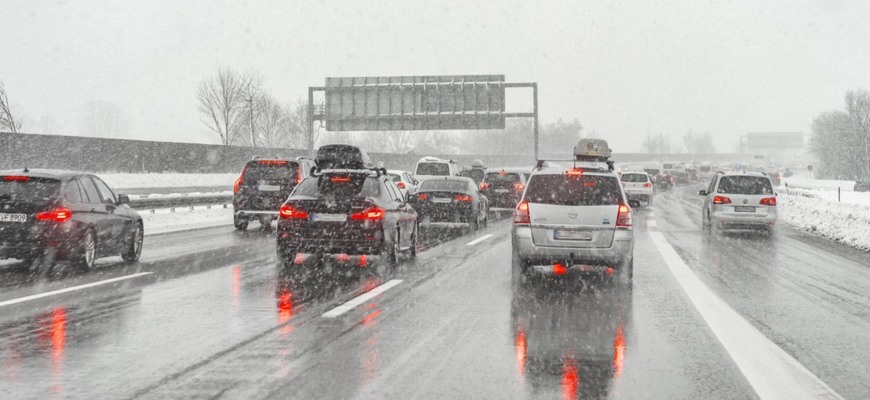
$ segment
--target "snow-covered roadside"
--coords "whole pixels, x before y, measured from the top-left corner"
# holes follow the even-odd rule
[[[186,208],[177,210],[171,213],[169,209],[162,209],[156,210],[153,214],[148,211],[141,211],[140,214],[143,219],[145,235],[150,235],[196,229],[220,226],[232,225],[232,208],[215,208],[207,209],[204,207],[196,207],[192,210]]]
[[[778,198],[779,202],[778,210],[780,221],[798,229],[864,250],[870,250],[870,205],[838,203],[824,198],[810,198],[799,196],[780,194]]]
[[[238,177],[239,173],[227,174],[203,174],[181,173],[159,173],[139,174],[121,173],[117,174],[107,173],[98,174],[110,187],[119,189],[134,188],[161,188],[184,187],[204,187],[208,186],[223,187],[232,186],[234,182]]]

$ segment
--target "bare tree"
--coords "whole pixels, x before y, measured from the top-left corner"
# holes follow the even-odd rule
[[[308,101],[304,98],[299,98],[295,104],[292,103],[288,105],[288,111],[290,118],[291,144],[295,148],[307,148],[309,144],[308,141],[308,130],[311,123],[308,112]],[[318,142],[322,133],[318,126],[313,129],[313,141],[315,145]]]
[[[272,149],[277,148],[284,148],[290,146],[290,119],[288,114],[282,106],[269,94],[261,94],[255,98],[255,110],[250,113],[256,116],[253,126],[257,134],[257,141],[265,147]]]
[[[19,133],[22,125],[21,121],[15,119],[10,106],[7,93],[2,82],[0,82],[0,131],[5,131],[15,133]]]
[[[201,121],[220,137],[222,144],[227,145],[239,142],[239,136],[246,120],[244,116],[246,109],[245,105],[246,94],[251,81],[250,77],[230,69],[221,69],[216,76],[202,81],[196,94],[200,104]]]
[[[263,97],[267,95],[262,88],[262,79],[259,74],[252,73],[245,75],[245,83],[242,89],[242,95],[245,109],[243,126],[249,141],[249,145],[253,147],[257,147],[259,134],[257,130],[257,121],[260,117],[259,113],[265,110],[262,103]]]
[[[82,127],[86,134],[91,136],[107,138],[117,138],[122,136],[128,132],[129,128],[129,124],[127,119],[120,107],[108,101],[90,101],[85,106],[85,112],[82,118]]]

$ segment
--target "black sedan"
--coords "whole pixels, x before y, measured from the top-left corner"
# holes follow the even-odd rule
[[[417,214],[405,201],[401,193],[384,170],[332,170],[312,175],[301,182],[280,209],[277,227],[277,250],[285,268],[299,269],[312,265],[319,266],[366,267],[377,260],[392,269],[397,266],[400,253],[405,252],[412,257],[416,256],[417,232]],[[307,275],[320,274],[320,271],[307,271]]]
[[[408,198],[409,202],[417,212],[423,227],[428,227],[435,223],[448,224],[461,224],[469,226],[473,231],[482,226],[486,226],[488,219],[488,198],[479,192],[472,178],[452,176],[447,176],[423,181],[415,194]]]
[[[117,195],[99,178],[90,174],[61,171],[30,171],[25,169],[14,171],[0,171],[0,258],[13,258],[22,259],[27,267],[42,266],[49,268],[58,260],[66,260],[86,268],[91,268],[97,258],[120,255],[127,261],[136,261],[140,257],[144,235],[142,218],[128,205],[129,199],[124,195]]]
[[[525,181],[522,173],[518,171],[501,169],[497,171],[488,171],[480,185],[480,191],[489,201],[492,209],[498,209],[514,211],[522,196],[525,186]]]

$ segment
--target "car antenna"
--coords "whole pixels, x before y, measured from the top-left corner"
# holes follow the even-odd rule
[[[30,172],[28,168],[25,166],[23,170],[24,173],[28,173]]]

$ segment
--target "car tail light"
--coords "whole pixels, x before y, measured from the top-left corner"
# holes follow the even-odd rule
[[[25,176],[4,176],[4,180],[7,181],[13,181],[22,182],[29,181],[31,177]]]
[[[62,223],[71,219],[72,212],[69,208],[60,207],[50,211],[44,212],[40,212],[36,214],[36,219],[39,221],[47,221],[51,222]]]
[[[309,215],[307,212],[294,207],[288,204],[283,204],[279,210],[279,217],[285,219],[308,219]]]
[[[240,191],[240,187],[242,183],[242,177],[240,176],[234,183],[233,189],[234,193],[238,193]]]
[[[349,176],[334,176],[330,178],[330,181],[334,183],[347,183],[351,181],[351,180]]]
[[[406,186],[404,182],[399,182],[396,184],[399,189],[404,189]]]
[[[376,206],[372,206],[360,212],[351,214],[351,220],[359,221],[363,220],[374,221],[382,220],[385,215],[385,210],[382,208]]]
[[[713,204],[731,204],[731,199],[727,197],[723,196],[714,196],[713,200]]]
[[[572,176],[579,176],[583,174],[583,170],[579,168],[574,168],[566,171],[566,174]]]
[[[480,190],[485,190],[490,188],[490,184],[486,182],[484,182],[480,184]]]
[[[454,196],[455,200],[461,202],[472,202],[473,198],[471,197],[473,196],[467,195],[458,194]]]
[[[632,227],[632,220],[631,209],[628,205],[624,203],[620,203],[618,209],[618,213],[616,223],[616,227]]]
[[[762,205],[775,206],[777,205],[777,202],[776,197],[769,197],[767,198],[763,198],[760,200],[760,204]]]
[[[646,182],[648,183],[644,183],[643,186],[645,188],[649,188],[653,186],[652,183]]]
[[[289,162],[285,160],[260,160],[259,159],[258,164],[265,165],[288,165]]]
[[[515,211],[514,220],[514,224],[525,225],[531,224],[530,223],[529,202],[525,200],[518,204]]]
[[[423,202],[428,200],[428,194],[426,193],[420,193],[417,195],[418,201],[419,201]]]
[[[298,169],[297,167],[296,176],[296,185],[300,184],[301,183],[303,179],[301,165]]]
[[[522,191],[525,187],[526,186],[522,183],[516,183],[515,182],[514,187],[517,191]]]

